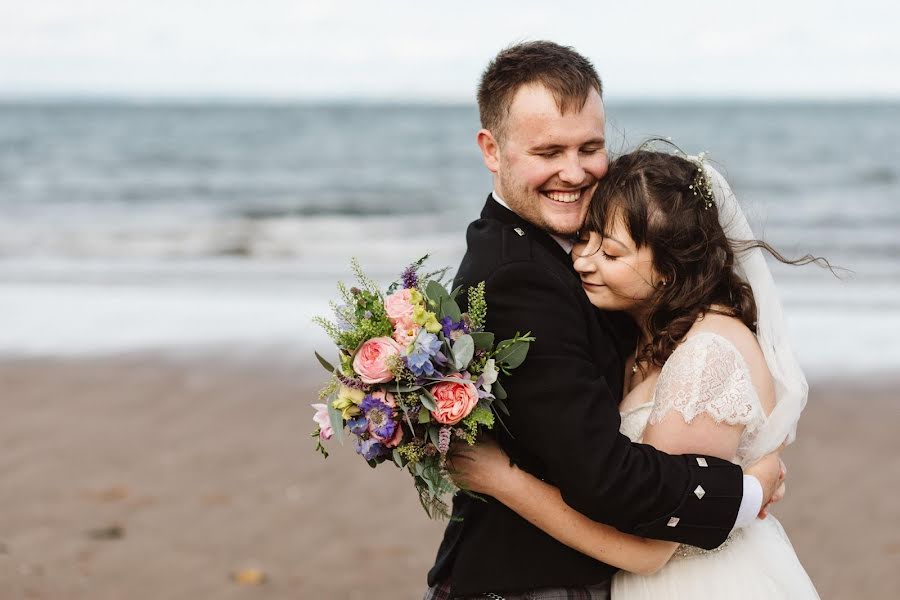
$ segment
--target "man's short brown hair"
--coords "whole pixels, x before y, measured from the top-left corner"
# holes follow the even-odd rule
[[[492,132],[498,140],[503,137],[505,121],[515,94],[522,85],[538,83],[545,87],[553,96],[561,114],[579,110],[583,107],[592,87],[602,96],[602,85],[599,77],[591,62],[571,48],[547,41],[532,41],[513,45],[501,51],[488,65],[481,77],[477,97],[482,127]]]

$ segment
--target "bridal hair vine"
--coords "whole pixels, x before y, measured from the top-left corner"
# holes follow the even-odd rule
[[[706,174],[704,167],[704,160],[707,152],[703,151],[696,158],[692,157],[688,157],[689,160],[697,165],[697,172],[689,188],[696,197],[703,201],[705,210],[707,210],[715,204],[715,198],[711,182]]]

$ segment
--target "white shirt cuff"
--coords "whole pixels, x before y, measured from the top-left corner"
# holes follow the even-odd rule
[[[736,521],[734,525],[734,529],[746,527],[754,523],[762,507],[763,491],[760,483],[754,476],[748,475],[743,475],[743,495]]]

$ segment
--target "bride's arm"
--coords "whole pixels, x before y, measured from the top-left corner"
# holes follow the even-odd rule
[[[453,478],[461,487],[493,497],[558,541],[590,557],[624,570],[640,574],[654,573],[664,566],[678,547],[677,543],[639,537],[621,532],[610,526],[593,521],[570,507],[563,501],[558,489],[511,464],[505,453],[493,442],[480,442],[475,447],[463,447],[455,451],[452,462]],[[671,454],[698,453],[729,459],[734,456],[743,427],[719,423],[700,414],[689,424],[684,422],[677,411],[671,411],[657,424],[648,426],[644,433],[645,441]]]

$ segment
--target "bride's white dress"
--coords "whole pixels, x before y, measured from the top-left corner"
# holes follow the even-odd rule
[[[620,571],[612,580],[612,600],[675,599],[784,599],[799,600],[818,597],[816,590],[799,561],[780,523],[771,515],[751,526],[734,531],[722,546],[710,552],[682,544],[665,567],[649,577]],[[746,426],[734,462],[744,467],[743,459],[753,440],[766,426],[767,419],[751,381],[749,370],[741,354],[731,342],[718,334],[704,332],[691,336],[675,350],[662,369],[651,401],[623,413],[621,431],[634,441],[640,441],[648,422],[658,423],[669,411],[679,411],[687,423],[700,414],[710,415],[717,421]]]

